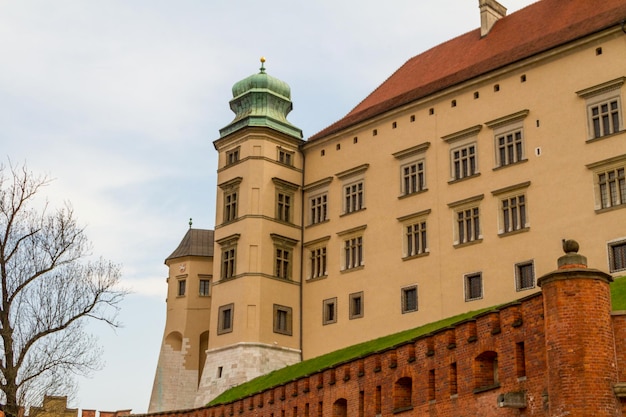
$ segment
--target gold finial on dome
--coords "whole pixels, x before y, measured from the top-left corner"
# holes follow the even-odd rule
[[[266,58],[263,56],[261,56],[260,60],[261,64],[261,68],[260,69],[261,73],[264,73],[265,71],[264,63],[266,62]]]

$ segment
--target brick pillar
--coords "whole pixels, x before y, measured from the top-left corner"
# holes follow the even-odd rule
[[[550,416],[622,416],[621,409],[613,390],[613,385],[618,382],[615,352],[615,343],[611,320],[611,303],[609,285],[613,280],[611,276],[598,270],[587,268],[587,258],[578,254],[578,243],[569,239],[562,244],[566,254],[558,259],[558,269],[543,276],[537,282],[542,289],[545,319],[545,336],[548,372],[547,386]]]

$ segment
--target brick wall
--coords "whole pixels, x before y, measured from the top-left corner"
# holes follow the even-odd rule
[[[263,417],[422,416],[454,417],[465,416],[621,416],[624,411],[622,396],[626,397],[626,375],[626,314],[611,313],[609,289],[610,276],[577,264],[574,269],[558,270],[541,278],[542,292],[498,308],[452,326],[384,351],[359,358],[228,404],[182,411],[153,414],[164,417],[220,417],[224,416]],[[624,389],[624,395],[615,395],[620,386]]]

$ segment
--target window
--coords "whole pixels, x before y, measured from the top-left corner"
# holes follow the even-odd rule
[[[364,164],[336,174],[336,176],[344,182],[342,186],[343,194],[343,214],[349,214],[361,210],[365,208],[364,181],[365,172],[368,168],[370,164]]]
[[[185,296],[186,288],[186,281],[185,279],[181,279],[179,280],[178,281],[178,288],[177,295],[180,296]]]
[[[215,241],[221,246],[221,264],[220,279],[229,279],[236,276],[236,266],[237,244],[240,234],[235,234]]]
[[[200,279],[199,284],[199,295],[202,296],[209,296],[210,294],[210,285],[211,281],[208,279]]]
[[[345,200],[344,211],[345,213],[349,213],[357,211],[363,209],[364,205],[363,192],[363,182],[358,182],[344,187],[344,196]]]
[[[313,249],[310,251],[311,257],[311,273],[310,277],[315,278],[327,275],[327,259],[326,254],[327,250],[325,246]]]
[[[293,249],[297,242],[296,240],[276,234],[270,234],[271,237],[274,243],[274,252],[275,256],[274,263],[274,276],[283,279],[291,279],[292,261],[292,257]]]
[[[609,258],[609,268],[610,272],[617,272],[626,270],[626,240],[619,240],[621,241],[612,242],[608,244]]]
[[[401,291],[401,296],[402,314],[411,312],[418,311],[418,304],[417,285],[411,285],[413,286],[402,288]]]
[[[238,191],[233,191],[224,195],[224,223],[229,222],[235,220],[237,217],[237,209]]]
[[[234,306],[234,305],[233,303],[219,307],[218,316],[218,325],[217,334],[220,335],[220,334],[229,333],[233,331]]]
[[[235,163],[239,161],[240,159],[240,148],[238,147],[234,149],[226,152],[226,165],[230,165]]]
[[[358,267],[362,265],[363,261],[363,243],[362,236],[358,236],[344,241],[344,269],[350,269]]]
[[[506,233],[522,229],[526,226],[526,199],[524,194],[502,199],[501,204],[504,232]]]
[[[587,110],[587,117],[589,133],[587,138],[594,139],[614,134],[623,130],[621,105],[620,96],[620,90],[626,79],[626,77],[622,77],[576,92],[580,97],[585,99]]]
[[[290,278],[290,262],[291,254],[290,250],[278,248],[276,248],[275,257],[275,276],[279,278],[288,279]]]
[[[465,243],[477,240],[480,238],[480,231],[479,208],[477,207],[470,208],[457,211],[457,219],[458,241],[459,244]]]
[[[277,219],[282,221],[289,222],[291,218],[292,196],[281,192],[277,193]]]
[[[274,333],[277,333],[292,336],[292,309],[293,308],[274,304],[273,308],[274,318],[274,324],[273,329]]]
[[[452,150],[453,179],[457,180],[472,176],[477,173],[476,148],[476,144],[473,144]]]
[[[422,221],[406,226],[406,238],[407,256],[412,256],[420,254],[425,253],[427,246],[426,225],[426,221]]]
[[[233,179],[219,185],[219,186],[223,191],[223,222],[225,223],[233,221],[237,219],[238,215],[238,196],[239,186],[242,180],[242,177],[238,177]]]
[[[626,187],[625,170],[623,167],[602,172],[597,174],[597,178],[600,195],[601,208],[607,208],[624,204],[626,204]]]
[[[534,288],[535,286],[534,266],[533,261],[526,261],[528,262],[519,263],[515,265],[516,290],[521,291]]]
[[[325,325],[329,324],[336,323],[337,319],[336,311],[337,307],[337,298],[330,298],[332,299],[327,299],[323,301],[323,324]]]
[[[424,190],[425,186],[424,169],[424,161],[419,161],[402,167],[402,191],[403,195],[407,195],[419,192]]]
[[[359,292],[357,293],[353,293],[349,295],[350,316],[348,317],[351,319],[362,318],[364,314],[364,306],[363,302],[364,300],[363,296],[363,292]]]
[[[470,301],[480,299],[483,297],[483,292],[482,273],[472,273],[464,276],[465,284],[465,301]]]
[[[520,162],[525,160],[523,133],[523,122],[529,113],[529,110],[524,110],[487,122],[486,125],[493,129],[495,139],[496,163],[496,167],[502,167]]]
[[[280,148],[278,150],[278,161],[283,164],[291,166],[293,165],[293,162],[294,152],[288,151],[284,149]]]
[[[315,196],[310,199],[310,223],[315,224],[323,222],[327,220],[327,193]]]
[[[276,207],[275,218],[280,221],[287,222],[292,222],[293,212],[294,193],[300,186],[275,177],[272,180],[276,188]]]

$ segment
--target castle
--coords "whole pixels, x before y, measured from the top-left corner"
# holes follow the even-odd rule
[[[351,345],[462,313],[512,301],[539,292],[536,277],[551,272],[564,231],[580,238],[590,264],[619,277],[626,269],[626,138],[621,100],[626,74],[626,1],[542,0],[511,15],[496,0],[479,0],[481,27],[411,58],[342,119],[304,141],[300,130],[286,119],[292,107],[289,85],[269,75],[262,62],[260,72],[234,84],[230,107],[236,115],[213,143],[219,155],[215,230],[190,229],[166,262],[169,269],[166,325],[148,412],[200,407],[228,388],[265,373]]]

